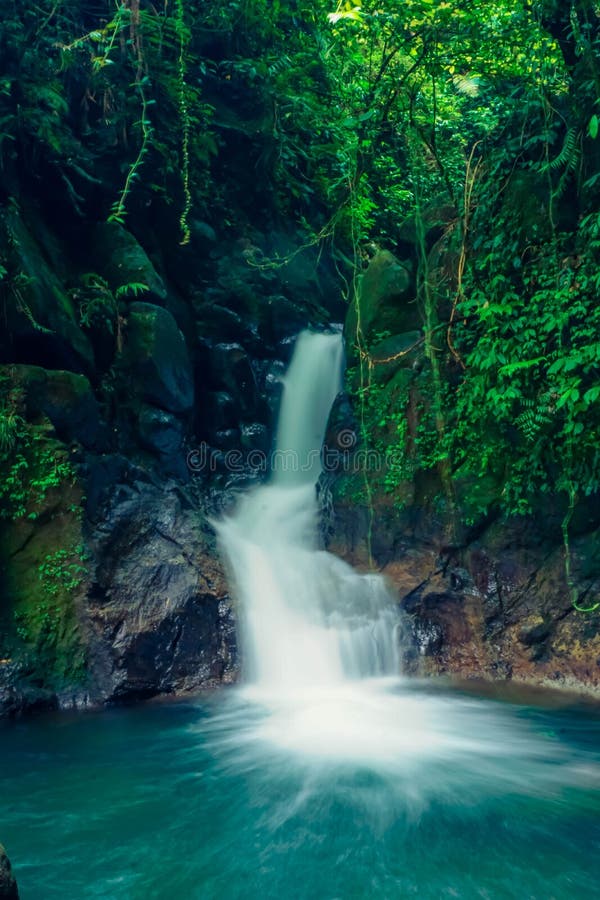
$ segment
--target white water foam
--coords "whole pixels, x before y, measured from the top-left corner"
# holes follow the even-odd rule
[[[317,548],[318,512],[315,484],[320,472],[320,453],[330,409],[341,386],[342,346],[341,335],[301,333],[295,353],[285,380],[272,481],[242,496],[235,514],[218,525],[218,533],[239,604],[245,679],[266,691],[288,691],[292,693],[308,686],[330,687],[354,679],[399,673],[396,633],[397,615],[395,600],[383,579],[375,575],[360,575],[340,559]]]

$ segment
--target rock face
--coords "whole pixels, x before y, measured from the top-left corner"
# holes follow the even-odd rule
[[[62,252],[59,243],[38,217],[30,223],[11,209],[0,218],[0,238],[2,245],[10,248],[9,264],[18,273],[13,303],[7,305],[5,327],[0,338],[0,345],[11,335],[10,361],[39,364],[52,369],[69,369],[75,372],[89,373],[93,366],[93,353],[91,345],[79,326],[76,306],[64,284]]]
[[[54,427],[58,437],[66,443],[78,441],[85,447],[94,447],[103,437],[103,428],[99,406],[88,379],[84,376],[70,371],[45,369],[38,366],[14,365],[0,368],[22,393],[26,417],[31,420],[41,415],[47,416]]]
[[[114,460],[113,466],[122,465],[120,482],[99,490],[89,511],[90,532],[87,540],[94,562],[94,573],[85,609],[91,699],[104,702],[136,699],[169,692],[187,690],[234,679],[236,654],[233,613],[208,526],[204,524],[195,503],[174,483],[169,486],[150,483],[144,473],[127,465],[124,460]],[[103,472],[91,474],[91,480],[101,481]]]
[[[16,881],[12,873],[11,865],[4,848],[0,843],[0,900],[19,900],[19,895]]]
[[[26,131],[0,167],[0,220],[2,315],[0,334],[0,717],[39,709],[117,702],[230,681],[237,670],[233,615],[209,522],[215,507],[233,486],[245,486],[265,477],[281,381],[297,333],[305,327],[323,328],[345,316],[338,262],[313,241],[313,226],[286,212],[274,187],[272,157],[275,147],[271,98],[251,80],[216,76],[210,64],[205,84],[216,136],[204,135],[207,155],[199,167],[202,200],[189,211],[189,233],[183,241],[179,179],[161,187],[157,154],[116,219],[109,206],[123,192],[124,172],[132,189],[136,180],[125,130],[119,136],[102,120],[97,154],[86,146],[93,131],[77,87],[72,116],[59,106],[66,144]],[[230,56],[229,38],[199,30],[198,37],[216,68]]]
[[[115,290],[125,284],[131,283],[144,284],[148,290],[151,299],[162,305],[167,301],[167,291],[163,280],[156,271],[147,254],[135,237],[117,222],[99,224],[95,229],[92,237],[95,255],[103,270],[104,274],[112,289]]]
[[[464,678],[514,681],[600,694],[600,608],[587,612],[578,611],[573,604],[574,589],[580,607],[591,609],[600,602],[600,529],[597,524],[573,539],[571,547],[572,589],[566,585],[563,549],[556,523],[522,519],[504,523],[492,523],[475,534],[463,534],[460,542],[452,547],[434,519],[379,507],[373,521],[372,547],[376,563],[398,591],[399,601],[409,620],[409,645],[405,652],[407,669],[418,675],[452,674]],[[354,564],[365,565],[367,560],[365,537],[368,525],[366,511],[357,516],[355,507],[338,502],[330,547]]]

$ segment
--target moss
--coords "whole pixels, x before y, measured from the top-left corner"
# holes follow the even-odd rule
[[[23,471],[21,507],[9,521],[5,519],[0,528],[0,579],[2,583],[0,606],[0,657],[19,663],[22,670],[37,683],[54,690],[80,680],[84,677],[85,664],[78,612],[78,600],[86,578],[81,519],[82,490],[68,461],[64,446],[38,429],[30,445],[22,450],[26,465]]]
[[[389,251],[380,251],[371,261],[367,269],[360,278],[357,300],[363,337],[369,342],[379,333],[397,334],[413,330],[421,327],[421,320],[414,295],[414,283],[411,263],[398,261]],[[357,327],[357,311],[355,303],[350,303],[344,328],[350,345],[354,343]]]

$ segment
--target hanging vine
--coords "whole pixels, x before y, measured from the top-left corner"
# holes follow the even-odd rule
[[[190,140],[191,122],[188,105],[187,96],[186,70],[187,70],[186,56],[190,41],[190,32],[185,23],[184,0],[176,0],[176,31],[179,42],[178,69],[179,85],[179,112],[182,131],[181,156],[182,164],[182,184],[184,196],[184,204],[180,219],[181,239],[180,244],[185,245],[190,242],[191,236],[188,220],[192,205],[192,196],[190,184]]]

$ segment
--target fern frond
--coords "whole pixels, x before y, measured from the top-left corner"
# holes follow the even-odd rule
[[[136,297],[143,293],[149,291],[149,286],[143,283],[131,282],[130,283],[126,283],[116,288],[115,293],[115,298],[119,299],[128,295],[132,295]]]
[[[554,159],[550,160],[541,167],[541,171],[545,173],[549,170],[557,171],[564,167],[570,170],[573,168],[572,161],[573,157],[577,150],[578,144],[577,140],[578,134],[576,127],[570,127],[565,136],[562,147],[558,155]]]
[[[499,372],[500,375],[510,376],[516,372],[531,368],[547,360],[545,356],[540,356],[536,358],[528,360],[522,360],[517,362],[506,364],[500,367]]]
[[[521,404],[524,409],[515,420],[515,425],[522,434],[528,443],[533,443],[538,437],[541,431],[552,422],[553,417],[552,412],[550,393],[546,391],[535,398],[523,398]]]

